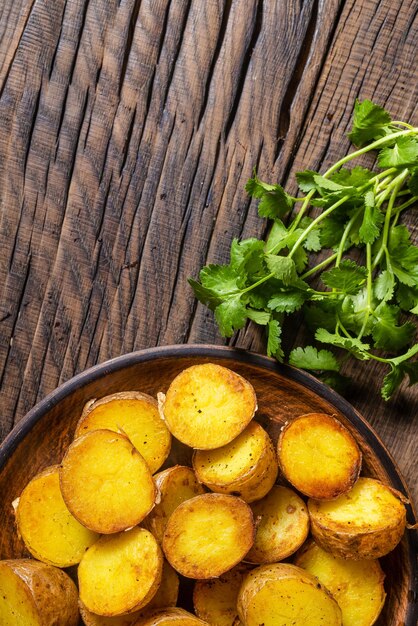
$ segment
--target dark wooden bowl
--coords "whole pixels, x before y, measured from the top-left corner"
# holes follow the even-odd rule
[[[186,345],[151,349],[125,355],[89,369],[64,384],[33,408],[11,433],[0,448],[0,559],[29,556],[17,535],[11,503],[20,493],[29,480],[39,471],[50,464],[59,463],[73,436],[75,426],[85,402],[92,397],[100,397],[118,391],[135,389],[154,395],[159,391],[165,391],[176,374],[189,365],[209,361],[225,365],[249,379],[255,388],[259,405],[257,418],[267,429],[275,442],[281,426],[288,418],[314,411],[320,411],[336,415],[355,436],[363,453],[363,474],[377,478],[408,495],[407,488],[394,462],[382,443],[365,420],[344,399],[314,378],[301,371],[281,365],[269,358],[234,349],[201,345]],[[416,532],[408,531],[396,549],[381,561],[386,576],[385,585],[387,593],[386,604],[377,624],[381,626],[417,626],[417,593]],[[186,452],[182,446],[174,446],[169,463],[184,462]],[[415,517],[412,507],[408,506],[408,522],[415,523]]]

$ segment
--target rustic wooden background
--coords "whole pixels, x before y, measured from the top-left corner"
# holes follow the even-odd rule
[[[0,191],[1,199],[0,266],[0,372],[1,378],[0,439],[41,398],[75,373],[123,352],[158,345],[191,342],[222,343],[210,312],[196,303],[187,281],[207,262],[226,262],[231,238],[261,235],[265,228],[243,188],[255,165],[263,178],[278,180],[292,189],[294,172],[306,167],[322,169],[349,150],[347,135],[355,97],[370,98],[389,109],[396,118],[417,121],[417,4],[411,0],[2,0],[0,7]],[[416,462],[418,389],[405,387],[388,405],[379,399],[380,365],[355,363],[346,368],[356,381],[348,398],[378,430],[417,497],[418,470]],[[230,342],[259,352],[264,350],[263,335],[250,325]],[[291,347],[304,336],[298,321],[287,329],[286,346]],[[411,210],[405,220],[418,236],[417,213]]]

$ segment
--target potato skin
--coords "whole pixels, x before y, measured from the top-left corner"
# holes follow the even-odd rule
[[[237,606],[239,617],[245,626],[287,626],[291,624],[298,626],[318,626],[322,623],[326,626],[342,626],[341,610],[331,595],[318,581],[315,577],[298,567],[285,563],[276,563],[268,565],[263,565],[251,571],[244,580],[239,592]]]
[[[267,432],[256,422],[252,421],[232,442],[215,450],[195,450],[193,456],[193,465],[197,478],[213,492],[236,495],[249,503],[263,498],[269,491],[275,482],[278,472],[278,466],[274,446]],[[252,438],[258,445],[258,451],[249,452],[248,446]],[[231,477],[231,461],[234,466],[239,460],[240,466],[235,466]],[[248,453],[248,459],[240,459]]]
[[[332,500],[349,491],[354,485],[360,475],[362,459],[361,452],[353,436],[335,417],[322,413],[311,413],[304,415],[298,416],[283,427],[277,445],[277,451],[280,468],[287,479],[296,489],[306,496],[317,499]]]
[[[0,560],[0,593],[1,597],[0,604],[0,623],[5,619],[5,624],[9,624],[3,614],[1,606],[3,599],[8,607],[13,600],[5,596],[3,586],[7,578],[11,576],[18,579],[17,583],[23,591],[26,598],[24,602],[31,606],[31,612],[38,621],[32,623],[41,626],[77,626],[79,621],[78,604],[78,595],[77,590],[73,582],[65,572],[53,566],[32,559]]]
[[[310,499],[308,503],[312,534],[319,546],[338,557],[356,560],[365,559],[375,559],[384,556],[393,550],[402,538],[406,524],[406,511],[404,506],[391,490],[382,483],[374,479],[361,477],[351,491],[332,502],[328,503]],[[378,518],[368,520],[368,511],[372,497],[378,510]]]

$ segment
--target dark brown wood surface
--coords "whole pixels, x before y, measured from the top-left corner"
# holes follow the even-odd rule
[[[0,434],[2,439],[33,405],[62,382],[91,365],[134,349],[175,343],[223,343],[209,311],[197,304],[187,282],[205,262],[226,262],[231,238],[263,234],[265,227],[242,188],[255,165],[263,178],[279,181],[292,188],[293,174],[303,168],[322,169],[349,150],[347,134],[355,98],[371,98],[391,111],[395,118],[417,122],[417,6],[411,0],[5,0],[0,3],[0,164],[1,227],[0,232],[0,373],[1,377]],[[387,405],[379,397],[380,366],[355,362],[346,367],[356,381],[348,399],[374,426],[397,461],[417,500],[417,388],[405,388]],[[230,342],[263,353],[265,340],[259,330],[249,326]],[[287,328],[286,346],[300,342],[305,331],[298,320]],[[404,218],[418,236],[416,212],[412,211]]]

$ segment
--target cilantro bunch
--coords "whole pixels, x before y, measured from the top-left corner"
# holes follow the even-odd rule
[[[391,368],[383,380],[382,395],[387,401],[408,374],[410,384],[418,383],[418,361],[411,360],[418,352],[418,343],[413,343],[416,327],[412,317],[418,314],[418,247],[411,242],[409,230],[400,222],[401,214],[418,200],[418,129],[404,122],[392,121],[389,113],[368,100],[355,104],[353,126],[348,138],[360,148],[338,161],[323,174],[308,169],[296,175],[300,196],[292,197],[278,184],[266,184],[255,175],[247,182],[246,191],[253,197],[259,199],[258,214],[274,221],[266,241],[253,238],[232,242],[229,265],[208,265],[199,272],[200,282],[189,280],[197,298],[213,311],[222,336],[228,337],[251,320],[267,329],[267,353],[283,362],[284,356],[281,340],[284,317],[302,309],[307,325],[312,331],[319,346],[298,347],[289,354],[289,364],[314,371],[330,382],[335,381],[344,359],[350,355],[361,360],[378,360]],[[378,172],[357,165],[349,169],[346,164],[370,151],[377,151]],[[321,250],[320,260],[312,261]],[[333,349],[320,349],[321,343]]]

